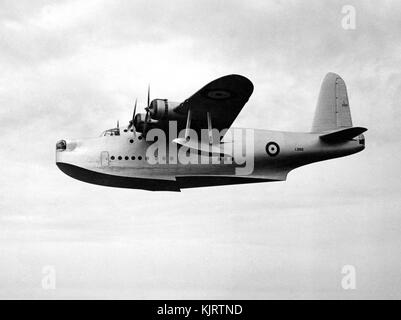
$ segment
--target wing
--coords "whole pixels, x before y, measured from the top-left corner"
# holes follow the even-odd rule
[[[253,85],[250,80],[243,76],[234,74],[221,77],[212,81],[175,108],[174,111],[183,115],[187,115],[190,108],[191,110],[191,129],[198,130],[208,128],[207,115],[209,111],[211,118],[211,122],[212,128],[220,130],[229,128],[234,121],[253,92]]]

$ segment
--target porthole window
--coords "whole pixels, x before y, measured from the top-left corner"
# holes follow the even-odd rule
[[[113,156],[111,156],[111,160],[115,160],[115,157]]]
[[[133,156],[132,155],[131,160],[135,160],[135,156]]]
[[[132,139],[130,139],[129,142],[132,143],[135,141]]]
[[[125,129],[124,128],[124,132],[127,132],[129,130]]]
[[[142,140],[143,137],[141,135],[137,137],[139,138],[137,139]]]
[[[138,156],[138,160],[142,160],[142,156]]]
[[[118,156],[118,160],[122,160],[122,157],[120,156]]]
[[[129,160],[129,157],[127,156],[125,156],[125,160]]]

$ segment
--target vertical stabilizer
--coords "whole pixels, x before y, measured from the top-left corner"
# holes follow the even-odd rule
[[[312,132],[320,132],[352,127],[352,123],[346,86],[344,80],[338,75],[334,73],[328,73],[325,77],[322,83],[319,96],[312,127]]]

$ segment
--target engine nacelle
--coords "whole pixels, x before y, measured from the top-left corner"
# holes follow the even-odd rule
[[[186,115],[182,115],[174,111],[174,110],[180,103],[175,102],[171,102],[166,99],[153,99],[149,107],[149,110],[151,118],[155,120],[178,120],[186,117],[184,116]]]
[[[143,132],[146,116],[146,114],[144,113],[139,113],[135,115],[134,121],[134,125],[137,132]],[[154,120],[149,117],[148,119],[147,126],[147,130],[157,126],[155,125],[159,124],[157,120]]]

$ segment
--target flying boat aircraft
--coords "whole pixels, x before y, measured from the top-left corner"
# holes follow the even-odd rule
[[[231,125],[249,99],[254,89],[252,82],[244,76],[234,74],[221,77],[211,82],[182,102],[172,102],[167,99],[155,99],[151,101],[149,88],[145,113],[136,113],[137,103],[136,100],[133,115],[127,126],[121,127],[117,121],[117,127],[103,131],[99,137],[87,139],[63,139],[56,143],[56,163],[60,170],[71,177],[89,183],[106,186],[149,190],[154,191],[179,191],[186,188],[280,181],[285,181],[289,172],[295,168],[315,162],[350,155],[365,149],[365,139],[363,133],[368,129],[361,127],[353,127],[345,82],[338,74],[328,73],[322,83],[311,130],[310,132],[290,132],[250,129],[231,128]]]

